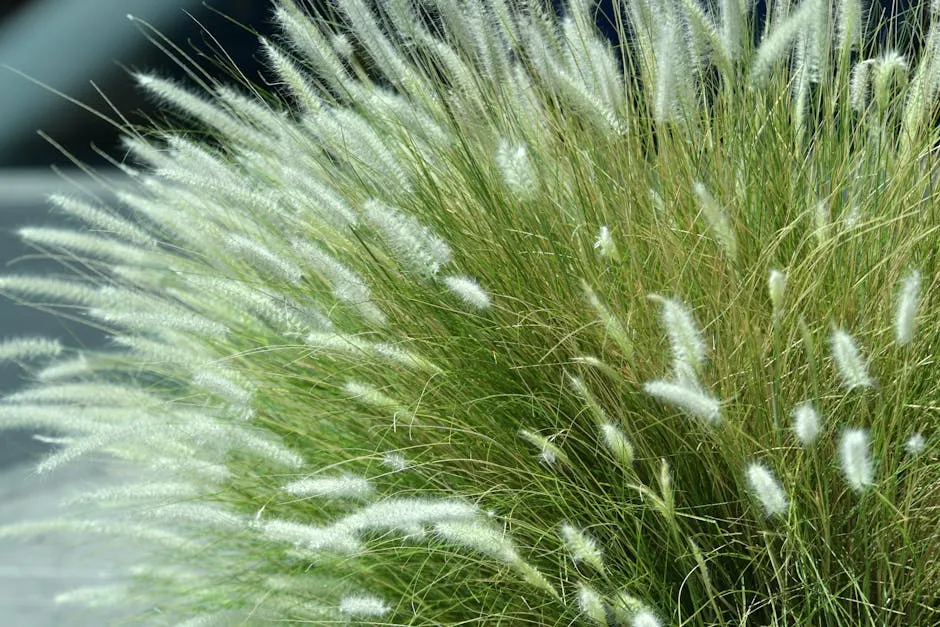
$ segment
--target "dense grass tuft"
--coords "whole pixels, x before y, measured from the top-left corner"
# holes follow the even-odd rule
[[[767,24],[753,25],[743,2],[615,2],[616,47],[599,34],[592,0],[572,0],[560,16],[538,3],[436,0],[336,1],[334,14],[312,17],[288,0],[273,12],[283,37],[261,44],[278,80],[271,95],[252,87],[183,86],[142,74],[139,84],[199,132],[128,129],[128,185],[114,209],[60,196],[53,201],[85,228],[23,228],[22,237],[77,271],[67,277],[3,276],[0,289],[13,297],[76,313],[113,334],[114,350],[76,351],[49,340],[19,339],[2,344],[2,357],[21,361],[36,383],[0,403],[0,426],[38,425],[63,432],[63,446],[39,467],[47,472],[80,457],[105,453],[136,467],[134,484],[75,497],[67,518],[0,530],[4,535],[46,532],[124,534],[155,548],[124,586],[71,592],[59,601],[152,608],[142,618],[155,625],[341,624],[452,625],[940,625],[940,505],[938,340],[940,336],[940,198],[935,191],[940,15],[931,13],[923,56],[914,59],[875,45],[875,27],[856,1],[770,5]],[[96,512],[113,506],[123,515],[95,521]]]

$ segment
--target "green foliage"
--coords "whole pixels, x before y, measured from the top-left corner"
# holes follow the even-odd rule
[[[61,353],[60,361],[30,366],[36,386],[2,401],[0,425],[55,427],[68,437],[41,470],[99,451],[134,463],[145,480],[76,498],[69,518],[0,532],[122,533],[155,544],[153,555],[125,587],[73,592],[61,601],[155,607],[143,618],[153,624],[326,623],[568,625],[928,625],[940,622],[940,470],[936,441],[940,396],[936,365],[940,320],[940,201],[933,187],[939,20],[933,14],[922,59],[875,51],[858,2],[774,7],[759,46],[742,2],[722,2],[718,12],[696,3],[629,0],[615,7],[623,45],[615,48],[596,32],[591,1],[573,1],[560,19],[534,3],[387,0],[374,12],[360,0],[340,0],[333,19],[311,18],[287,0],[276,9],[284,41],[264,42],[279,94],[252,97],[214,85],[197,94],[156,77],[141,77],[140,84],[208,134],[211,142],[167,131],[129,132],[128,146],[138,162],[114,212],[79,200],[55,199],[87,229],[24,228],[23,237],[81,270],[73,279],[13,276],[0,279],[6,294],[77,308],[113,334],[120,350],[78,352],[22,339],[6,352],[20,361]],[[99,522],[81,516],[86,504],[126,507],[127,520]]]

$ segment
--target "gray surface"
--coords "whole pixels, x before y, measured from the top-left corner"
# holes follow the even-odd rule
[[[35,274],[45,272],[62,272],[59,264],[34,258],[36,251],[24,246],[17,237],[16,230],[21,227],[65,222],[65,217],[52,215],[45,199],[51,193],[77,193],[76,182],[87,192],[103,196],[108,195],[103,185],[89,180],[81,172],[65,172],[60,175],[47,169],[37,170],[0,170],[0,274]],[[67,347],[100,346],[105,339],[101,333],[77,322],[64,320],[53,315],[15,302],[0,294],[0,338],[28,335],[42,335],[57,338]],[[0,470],[29,461],[33,461],[49,448],[32,438],[32,434],[24,431],[0,431]],[[14,365],[0,363],[0,395],[24,384],[22,372]],[[104,178],[118,181],[117,175],[105,173]]]
[[[70,534],[48,533],[30,538],[0,538],[0,627],[95,627],[111,623],[103,612],[91,612],[75,606],[58,606],[52,602],[57,594],[82,586],[103,585],[120,578],[134,561],[136,552],[131,542]],[[35,463],[49,447],[35,440],[29,431],[0,431],[0,526],[29,521],[48,520],[62,515],[61,501],[77,492],[114,483],[127,472],[104,462],[85,462],[73,464],[48,475],[37,476],[34,471]],[[62,217],[51,216],[44,199],[51,192],[74,192],[74,186],[48,170],[35,171],[0,171],[0,273],[38,273],[59,269],[57,264],[27,257],[35,252],[23,246],[14,231],[21,226],[63,222]],[[0,337],[37,334],[59,338],[63,344],[74,347],[100,345],[104,338],[96,331],[16,303],[0,294]],[[16,366],[0,364],[0,394],[24,384],[23,375]],[[69,176],[90,185],[82,175]]]
[[[203,11],[200,0],[33,0],[5,22],[0,30],[0,66],[7,66],[69,96],[84,99],[94,94],[89,81],[105,85],[121,70],[114,59],[129,62],[138,50],[150,45],[126,16],[132,14],[162,32],[168,31],[174,24],[187,19],[184,10]],[[54,119],[66,117],[77,110],[67,100],[24,79],[12,71],[0,71],[0,156],[18,145],[39,126]]]
[[[117,612],[101,610],[92,611],[72,605],[59,605],[54,602],[56,595],[79,587],[105,585],[118,582],[135,562],[138,553],[129,542],[111,538],[48,533],[31,538],[0,538],[0,625],[7,627],[97,627],[121,622]],[[0,525],[53,518],[62,515],[61,502],[78,491],[116,483],[118,473],[106,464],[89,462],[75,464],[48,476],[36,476],[31,466],[21,465],[0,472]]]

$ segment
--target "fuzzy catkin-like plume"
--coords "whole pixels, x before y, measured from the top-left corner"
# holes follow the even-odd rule
[[[536,194],[539,187],[539,181],[525,144],[514,144],[507,140],[502,138],[497,149],[495,159],[504,182],[511,192],[520,200],[531,200]]]
[[[631,627],[662,627],[662,623],[656,615],[647,610],[641,610],[633,616],[630,623]]]
[[[820,427],[820,418],[818,413],[811,403],[807,401],[796,406],[793,411],[793,428],[794,432],[801,443],[805,447],[812,445],[816,440],[818,436]]]
[[[874,387],[874,380],[869,376],[867,366],[853,338],[843,329],[835,329],[832,334],[830,341],[833,355],[837,368],[845,386],[850,390],[861,387]]]
[[[862,429],[852,429],[844,430],[839,445],[839,454],[841,467],[846,481],[855,492],[861,493],[874,484],[874,473],[872,461],[870,457],[868,432]]]
[[[590,566],[599,573],[604,573],[604,568],[603,557],[601,552],[598,548],[594,539],[586,533],[571,525],[565,522],[561,527],[559,532],[568,550],[572,560],[576,563],[582,562]]]
[[[342,598],[339,605],[339,612],[353,619],[359,619],[380,618],[389,613],[392,608],[380,598],[368,595],[351,595]]]
[[[433,277],[451,260],[451,248],[442,240],[412,217],[392,208],[377,200],[370,200],[365,203],[363,210],[368,221],[379,231],[389,247],[404,266],[415,273],[425,277]]]
[[[905,442],[904,448],[910,455],[915,456],[919,455],[926,449],[926,438],[920,432],[912,434]]]
[[[619,463],[624,467],[630,467],[634,459],[634,450],[632,444],[622,430],[610,422],[604,422],[601,426],[602,439],[605,446]]]
[[[523,438],[540,449],[539,459],[544,463],[550,466],[560,462],[565,463],[569,463],[567,456],[560,448],[555,445],[547,438],[536,433],[523,429],[518,434]]]
[[[0,344],[0,362],[58,356],[63,350],[61,343],[57,340],[45,338],[33,338],[25,337],[3,340]]]
[[[727,212],[710,193],[701,182],[695,182],[693,186],[694,191],[699,201],[699,205],[718,243],[725,251],[732,261],[736,261],[738,248],[737,239]]]
[[[867,59],[857,63],[852,70],[850,85],[850,102],[851,106],[855,111],[862,112],[867,108],[870,97],[870,88],[872,69],[877,66],[875,59]]]
[[[578,587],[578,605],[581,612],[590,622],[599,627],[607,627],[608,623],[604,601],[598,592],[591,586],[582,582]]]
[[[463,303],[473,309],[478,310],[484,310],[489,308],[491,304],[491,300],[489,294],[481,288],[477,282],[470,278],[465,276],[450,276],[444,277],[443,281],[449,291],[453,294]]]
[[[895,317],[895,330],[897,343],[902,346],[909,344],[913,339],[916,326],[916,320],[920,299],[920,273],[916,270],[912,270],[903,281],[898,294]]]
[[[775,318],[779,318],[783,313],[784,300],[787,282],[787,275],[779,270],[773,269],[769,272],[768,283],[768,291],[772,306],[772,310]]]
[[[374,495],[375,490],[371,483],[364,478],[351,475],[345,475],[338,477],[315,477],[303,479],[289,483],[284,487],[284,491],[291,495],[303,498],[316,497],[330,499],[368,500]]]
[[[625,359],[631,359],[633,355],[633,342],[626,328],[623,324],[602,301],[593,289],[589,286],[587,282],[583,282],[583,287],[588,303],[597,314],[603,324],[608,336],[612,339],[620,349]]]
[[[701,390],[684,384],[659,380],[645,383],[643,387],[646,392],[665,403],[675,406],[690,416],[711,424],[717,424],[721,422],[721,411],[719,402]]]
[[[612,237],[608,226],[602,225],[600,228],[597,240],[594,243],[594,248],[598,251],[598,255],[604,259],[608,259],[612,261],[619,261],[619,254],[616,245]]]
[[[755,462],[748,466],[746,474],[748,483],[751,491],[759,500],[767,516],[779,516],[785,514],[789,506],[788,500],[785,493],[770,470],[760,463]]]
[[[666,298],[653,294],[648,297],[662,305],[661,317],[662,323],[666,330],[668,335],[673,356],[673,374],[680,383],[695,382],[704,365],[706,356],[707,345],[696,323],[690,310],[678,300]]]

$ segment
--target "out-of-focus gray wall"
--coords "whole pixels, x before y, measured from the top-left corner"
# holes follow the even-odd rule
[[[16,228],[64,220],[50,212],[45,199],[53,192],[75,192],[79,189],[49,169],[52,163],[71,168],[70,173],[82,186],[93,186],[55,145],[36,134],[39,129],[78,160],[98,167],[107,166],[95,147],[121,160],[118,129],[64,97],[77,99],[114,118],[109,101],[134,124],[144,123],[148,117],[160,117],[156,107],[135,87],[130,70],[145,70],[185,80],[185,72],[142,32],[142,26],[127,19],[128,13],[149,24],[225,82],[226,76],[198,53],[203,50],[208,58],[221,57],[216,45],[252,80],[258,80],[257,40],[254,31],[269,28],[270,2],[255,0],[115,0],[21,0],[0,10],[0,273],[62,272],[58,263],[36,259],[36,251],[24,247],[15,235]],[[50,335],[70,346],[98,346],[107,338],[87,326],[24,306],[0,294],[0,338],[28,335]],[[0,469],[36,458],[47,448],[28,432],[0,430]],[[16,366],[0,363],[0,395],[23,384],[23,374]],[[108,100],[96,92],[93,82]]]

